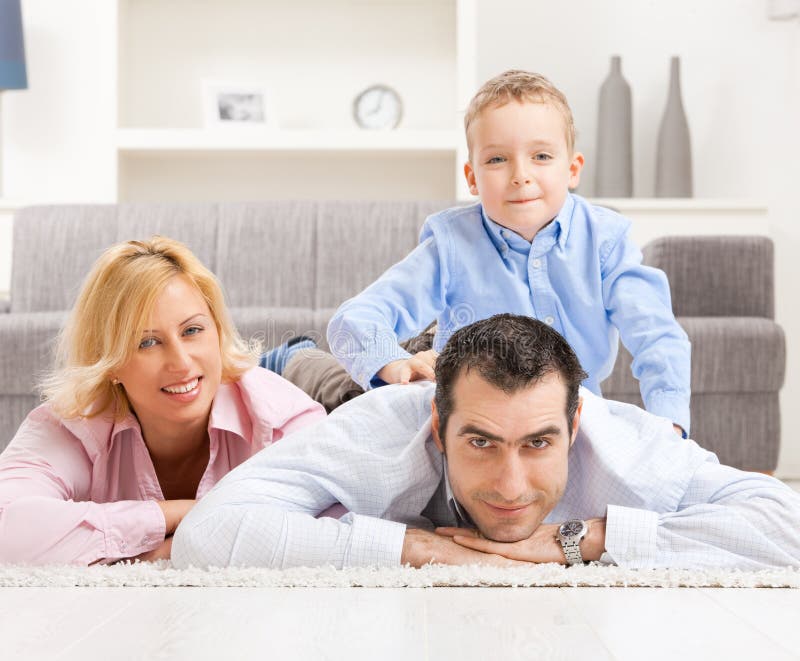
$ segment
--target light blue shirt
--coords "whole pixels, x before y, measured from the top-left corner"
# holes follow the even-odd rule
[[[444,459],[431,437],[430,411],[435,386],[427,382],[378,388],[339,407],[329,417],[285,437],[230,472],[185,516],[174,536],[171,558],[175,566],[262,566],[278,568],[297,566],[395,566],[400,563],[406,527],[463,526],[470,521],[449,490]],[[720,465],[715,455],[676,435],[669,421],[628,404],[604,400],[582,388],[583,405],[579,432],[569,452],[567,482],[562,498],[544,521],[557,524],[569,519],[606,517],[605,561],[632,568],[762,568],[800,565],[800,495],[773,477]],[[338,502],[350,511],[341,518],[316,517]]]
[[[327,326],[330,350],[364,389],[383,383],[374,376],[388,362],[410,357],[397,343],[420,333],[434,318],[439,322],[433,348],[440,350],[454,331],[473,322],[502,312],[532,316],[554,327],[571,344],[589,377],[583,385],[600,395],[600,384],[612,371],[620,338],[633,357],[632,370],[639,383],[646,410],[668,418],[689,432],[690,346],[687,336],[672,314],[668,281],[662,271],[641,264],[642,254],[628,236],[630,221],[612,210],[591,205],[579,196],[570,194],[556,218],[536,234],[532,243],[487,218],[480,204],[448,209],[428,217],[423,227],[418,247],[358,295],[342,304]]]

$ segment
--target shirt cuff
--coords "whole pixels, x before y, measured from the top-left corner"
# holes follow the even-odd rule
[[[609,505],[607,509],[606,524],[606,538],[605,542],[606,554],[619,566],[631,568],[651,568],[656,566],[657,542],[658,514],[652,511],[613,505]]]
[[[394,346],[369,346],[364,349],[363,353],[352,362],[351,376],[366,392],[377,385],[384,385],[383,381],[377,378],[377,374],[385,365],[396,360],[404,360],[410,358],[411,354],[400,347],[395,341]]]
[[[663,392],[657,393],[652,393],[644,404],[647,411],[655,415],[667,418],[682,428],[687,438],[690,432],[690,419],[689,398],[688,394],[684,395],[674,392]]]
[[[105,558],[110,559],[130,558],[156,548],[165,540],[166,530],[166,523],[161,509],[153,499],[146,501],[122,501],[97,505],[102,508],[103,528],[105,535]]]
[[[343,563],[344,567],[363,567],[367,566],[382,567],[395,567],[400,565],[406,528],[404,524],[363,515],[356,515],[352,514],[350,522],[352,527],[351,540],[348,551]],[[345,515],[342,522],[349,516]]]

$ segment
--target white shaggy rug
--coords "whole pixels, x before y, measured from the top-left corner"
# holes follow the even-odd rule
[[[154,563],[123,563],[111,566],[76,567],[72,566],[40,566],[0,565],[0,587],[163,587],[186,586],[211,587],[532,587],[717,587],[752,588],[757,587],[800,588],[800,570],[788,568],[751,572],[732,570],[681,570],[675,569],[635,570],[597,564],[568,568],[554,564],[533,565],[523,568],[500,568],[473,565],[466,566],[429,565],[419,569],[407,567],[387,568],[354,568],[341,571],[330,567],[277,570],[254,568],[174,569],[167,560]]]

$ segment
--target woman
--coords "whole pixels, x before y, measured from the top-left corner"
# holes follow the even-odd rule
[[[225,473],[282,436],[326,416],[322,407],[284,379],[256,366],[259,351],[244,344],[231,322],[218,281],[183,244],[160,236],[146,242],[132,241],[112,246],[100,257],[88,275],[59,340],[56,368],[42,386],[45,403],[30,413],[0,458],[0,562],[89,564],[131,558],[151,560],[170,557],[171,535],[185,514]]]

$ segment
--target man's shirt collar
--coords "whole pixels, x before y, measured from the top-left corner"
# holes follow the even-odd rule
[[[447,460],[445,455],[443,455],[443,461],[445,493],[448,507],[455,518],[457,522],[457,527],[470,528],[476,528],[475,524],[468,513],[458,502],[454,495],[449,481]]]

